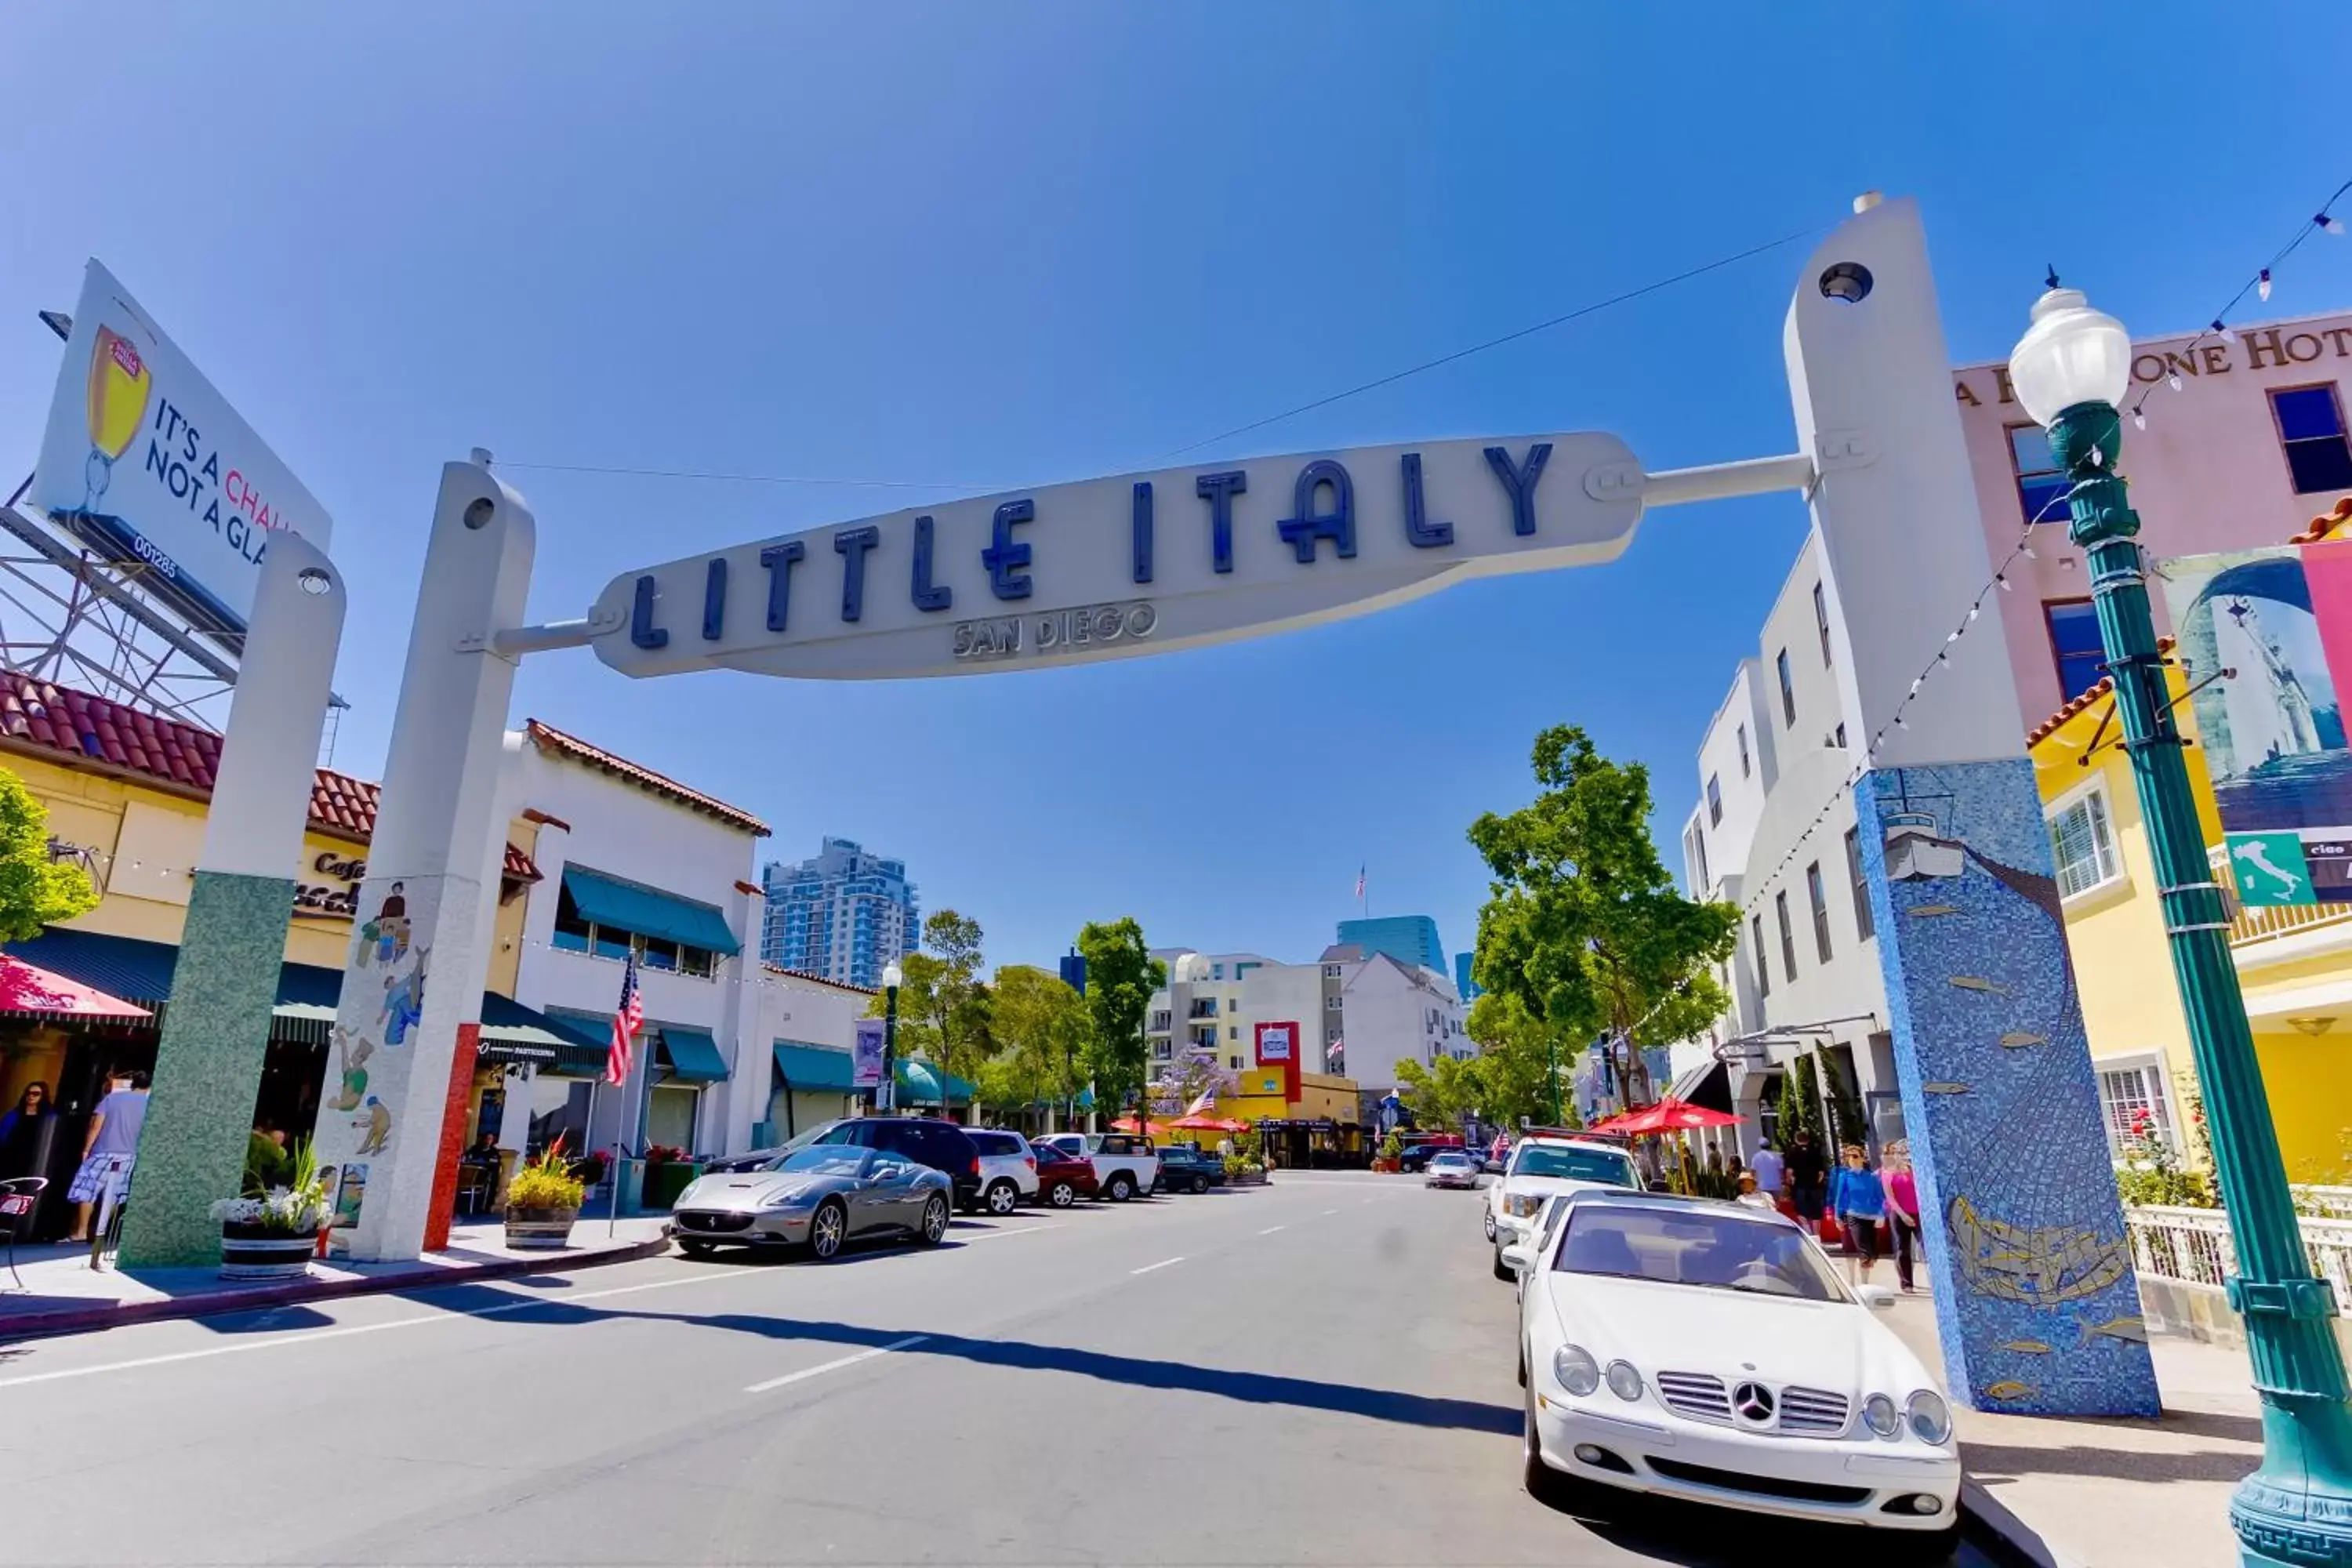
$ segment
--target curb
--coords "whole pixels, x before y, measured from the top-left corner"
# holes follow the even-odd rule
[[[2027,1524],[1994,1497],[1980,1482],[1964,1475],[1958,1498],[1963,1536],[2007,1568],[2080,1568],[2070,1559],[2063,1559]]]
[[[214,1290],[178,1297],[0,1318],[0,1342],[79,1333],[144,1322],[205,1317],[352,1296],[438,1289],[449,1286],[637,1261],[667,1252],[668,1238],[656,1238],[576,1254],[551,1252],[544,1257],[507,1258],[424,1272],[305,1280],[239,1290]]]

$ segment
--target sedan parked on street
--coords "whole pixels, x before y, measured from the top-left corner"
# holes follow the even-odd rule
[[[1182,1145],[1174,1145],[1159,1151],[1160,1163],[1160,1190],[1202,1194],[1215,1186],[1224,1186],[1227,1178],[1222,1158]]]
[[[937,1245],[948,1232],[954,1185],[946,1174],[900,1154],[854,1145],[814,1144],[779,1157],[759,1170],[705,1174],[680,1194],[665,1230],[688,1257],[705,1257],[722,1246],[772,1249],[804,1245],[818,1260],[831,1260],[852,1239],[886,1236],[910,1237],[922,1246]]]
[[[1948,1400],[1933,1376],[1874,1312],[1895,1300],[1884,1287],[1850,1289],[1804,1230],[1779,1215],[1735,1205],[1641,1193],[1583,1191],[1563,1203],[1564,1220],[1506,1248],[1523,1282],[1524,1485],[1539,1499],[1569,1503],[1576,1488],[1612,1488],[1807,1520],[1862,1525],[1913,1536],[1916,1545],[1955,1547],[1960,1466]]]
[[[1481,1173],[1479,1163],[1467,1154],[1458,1151],[1440,1151],[1430,1159],[1426,1167],[1426,1186],[1475,1190]]]
[[[1054,1143],[1041,1141],[1030,1145],[1037,1162],[1036,1172],[1042,1201],[1056,1208],[1069,1208],[1080,1197],[1094,1198],[1099,1194],[1099,1184],[1094,1165],[1087,1156],[1070,1152]]]

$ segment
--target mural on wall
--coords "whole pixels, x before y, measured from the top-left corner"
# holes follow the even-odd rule
[[[422,1017],[431,947],[411,940],[431,910],[412,909],[412,898],[403,881],[364,884],[358,907],[374,911],[353,927],[353,961],[381,982],[366,987],[346,984],[330,1035],[334,1090],[322,1099],[315,1137],[320,1161],[341,1166],[341,1179],[334,1203],[336,1229],[355,1227],[365,1202],[370,1158],[391,1152],[401,1130],[392,1107],[403,1103],[413,1054],[410,1047]]]
[[[2105,1142],[2042,812],[2026,760],[1874,771],[1856,791],[1864,862],[1893,1018],[1895,1050],[1920,1193],[1930,1272],[1952,1385],[1979,1408],[2030,1414],[2154,1414],[2158,1405],[2127,1244]]]
[[[2179,558],[2165,564],[2162,574],[2168,607],[2179,631],[2178,654],[2189,679],[2198,739],[2225,834],[2231,877],[2242,901],[2252,905],[2352,901],[2352,744],[2348,746],[2339,694],[2352,679],[2352,541]]]

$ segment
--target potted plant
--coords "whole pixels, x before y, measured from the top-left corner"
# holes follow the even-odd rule
[[[1403,1144],[1401,1135],[1391,1129],[1381,1144],[1379,1155],[1371,1162],[1374,1172],[1395,1172],[1401,1170],[1401,1157]]]
[[[506,1246],[518,1249],[555,1249],[566,1246],[587,1185],[572,1173],[572,1163],[563,1152],[560,1138],[535,1158],[518,1168],[509,1185],[504,1218]]]
[[[246,1195],[215,1202],[208,1212],[221,1226],[221,1279],[238,1280],[260,1280],[307,1277],[320,1234],[332,1217],[330,1202],[310,1142],[296,1143],[284,1168],[285,1182],[263,1187],[256,1181]]]

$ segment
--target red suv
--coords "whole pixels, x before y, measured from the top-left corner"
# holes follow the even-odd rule
[[[1090,1160],[1081,1155],[1074,1155],[1041,1141],[1031,1145],[1036,1163],[1039,1197],[1056,1207],[1070,1207],[1079,1196],[1093,1198],[1098,1195],[1097,1176]]]

